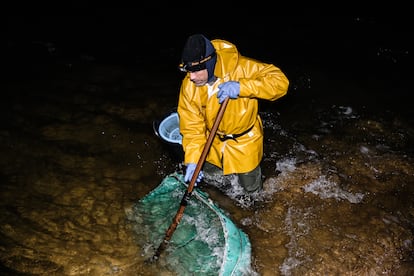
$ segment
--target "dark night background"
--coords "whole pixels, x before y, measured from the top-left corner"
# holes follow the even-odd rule
[[[372,9],[370,14],[336,15],[323,15],[319,10],[302,8],[298,11],[287,10],[291,15],[280,12],[257,11],[246,9],[228,9],[210,14],[206,11],[172,8],[170,13],[164,14],[155,9],[127,8],[65,9],[37,14],[33,12],[11,13],[7,18],[5,61],[6,80],[50,78],[52,74],[67,70],[76,70],[79,65],[98,63],[131,66],[137,72],[160,79],[174,77],[178,82],[182,76],[177,69],[182,47],[187,36],[196,32],[204,33],[209,38],[223,38],[235,43],[241,54],[276,64],[287,74],[291,82],[291,91],[304,84],[304,79],[312,79],[314,74],[307,69],[311,66],[330,73],[334,79],[336,74],[347,75],[353,79],[368,79],[372,78],[397,79],[392,88],[404,87],[409,78],[408,59],[409,41],[411,34],[410,20],[400,8],[377,8],[377,14]],[[408,103],[405,89],[395,89],[400,95],[390,99],[404,105]],[[373,95],[361,95],[361,102],[370,101]],[[296,93],[289,93],[288,97],[292,97]]]

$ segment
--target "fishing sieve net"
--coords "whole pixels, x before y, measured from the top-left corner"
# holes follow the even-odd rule
[[[169,270],[174,271],[179,275],[248,275],[251,270],[251,246],[247,235],[233,223],[227,215],[204,193],[197,189],[193,189],[192,195],[185,208],[183,217],[174,232],[165,250],[158,261],[165,265]],[[182,175],[178,173],[173,173],[163,179],[162,183],[143,198],[133,207],[133,214],[134,228],[137,235],[137,240],[142,249],[142,254],[149,258],[153,255],[158,247],[162,242],[169,227],[180,205],[181,200],[187,188]]]

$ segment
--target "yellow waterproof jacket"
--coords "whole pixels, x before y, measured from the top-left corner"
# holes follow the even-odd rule
[[[229,139],[221,142],[217,134],[205,160],[223,169],[223,174],[244,173],[254,170],[259,164],[263,156],[263,128],[261,119],[258,112],[258,99],[274,101],[287,93],[289,82],[284,73],[274,65],[265,63],[240,55],[235,45],[227,41],[218,39],[211,41],[217,53],[217,60],[214,73],[218,80],[212,85],[206,85],[199,88],[190,81],[189,72],[184,78],[181,85],[177,110],[179,115],[180,131],[183,137],[182,143],[185,154],[184,163],[198,163],[200,157],[219,110],[220,106],[217,96],[218,85],[226,81],[238,81],[241,85],[238,99],[230,99],[216,133],[225,135],[242,133],[252,128],[249,132],[235,140]]]

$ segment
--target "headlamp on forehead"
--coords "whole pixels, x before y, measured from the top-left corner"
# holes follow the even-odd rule
[[[213,53],[206,57],[198,61],[188,62],[185,63],[183,62],[179,64],[179,70],[183,72],[194,72],[206,69],[206,62],[210,60],[215,57],[216,53],[217,52],[213,52]]]

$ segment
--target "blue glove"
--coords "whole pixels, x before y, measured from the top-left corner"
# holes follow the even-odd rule
[[[220,104],[228,97],[232,99],[234,99],[238,98],[240,91],[240,83],[236,81],[230,81],[222,83],[218,86],[219,90],[217,97],[219,98],[219,102]]]
[[[187,165],[186,172],[185,174],[184,181],[187,182],[191,181],[192,178],[196,167],[196,164],[194,163],[190,163],[188,164]],[[197,183],[201,182],[202,179],[204,175],[202,171],[200,171],[196,180],[195,187],[197,184]]]

